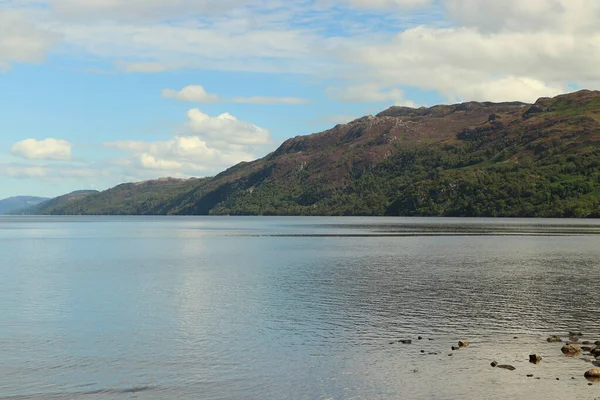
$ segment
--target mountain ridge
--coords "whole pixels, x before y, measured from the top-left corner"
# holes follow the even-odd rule
[[[167,179],[160,183],[146,183],[143,190],[135,190],[122,185],[61,206],[37,209],[40,213],[59,214],[156,214],[179,215],[233,214],[254,215],[425,215],[454,216],[600,216],[600,91],[583,90],[551,98],[540,98],[533,104],[517,102],[472,102],[416,108],[394,106],[377,114],[360,118],[322,132],[288,139],[275,151],[260,159],[235,165],[214,177],[181,181]]]
[[[0,215],[7,214],[18,210],[27,208],[48,200],[49,198],[34,196],[15,196],[0,200]]]

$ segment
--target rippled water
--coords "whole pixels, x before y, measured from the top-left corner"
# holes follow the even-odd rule
[[[547,335],[581,329],[589,340],[600,340],[600,294],[596,281],[600,274],[600,221],[361,218],[226,218],[0,217],[0,399],[511,399],[515,398],[588,399],[600,398],[600,383],[589,386],[582,374],[593,366],[589,361],[562,356],[559,345],[546,343]],[[514,365],[517,371],[497,370],[488,365],[493,360]],[[527,363],[528,355],[535,351],[545,358],[539,366]],[[460,338],[472,342],[469,347],[452,353],[450,349]],[[412,339],[410,346],[396,342],[400,339]]]

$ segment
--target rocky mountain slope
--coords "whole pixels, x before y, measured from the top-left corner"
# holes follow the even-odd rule
[[[521,103],[468,103],[420,108],[393,107],[374,116],[364,117],[321,133],[289,139],[274,152],[259,160],[237,165],[212,178],[179,181],[165,180],[123,185],[82,199],[43,209],[43,214],[180,214],[309,215],[399,215],[579,217],[600,215],[600,92],[585,90],[552,98],[542,98],[532,105]]]

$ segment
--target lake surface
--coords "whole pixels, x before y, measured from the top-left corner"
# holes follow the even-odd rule
[[[600,221],[489,219],[165,217],[0,217],[0,399],[518,399],[600,399],[600,382],[589,386],[582,373],[593,367],[590,361],[562,356],[559,345],[545,342],[547,336],[576,330],[592,341],[600,339]],[[494,360],[516,366],[516,371],[499,370],[488,365]],[[528,355],[535,352],[545,357],[540,365],[528,364]],[[471,346],[454,352],[449,349],[461,339],[471,342]],[[397,343],[398,339],[412,339],[412,344]]]

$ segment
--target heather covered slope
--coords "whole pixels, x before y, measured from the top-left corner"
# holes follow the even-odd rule
[[[551,99],[544,98],[531,105],[520,103],[467,103],[416,109],[393,107],[375,116],[368,116],[321,133],[289,139],[278,149],[263,159],[237,165],[213,178],[180,182],[167,188],[158,185],[147,190],[155,200],[142,204],[138,195],[130,194],[123,197],[126,206],[110,209],[113,214],[200,214],[301,215],[401,215],[569,217],[600,216],[600,92],[581,91]],[[75,208],[81,213],[99,214],[98,198],[107,203],[124,194],[118,187],[73,203],[69,209],[48,209],[47,213],[72,213]]]

